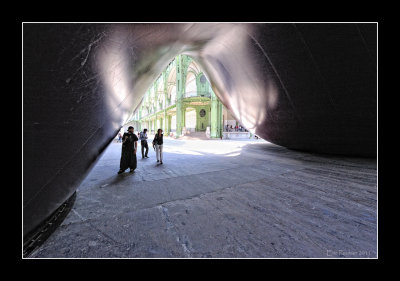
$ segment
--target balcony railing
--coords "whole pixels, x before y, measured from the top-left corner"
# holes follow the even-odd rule
[[[210,98],[211,97],[211,93],[210,92],[194,91],[190,91],[185,93],[184,93],[183,97],[185,98],[196,97],[206,97]],[[164,109],[161,105],[161,107],[153,108],[146,112],[142,112],[142,114],[141,119],[146,117],[159,111],[163,110]],[[168,107],[174,105],[176,102],[176,100],[170,99],[172,100],[167,100],[165,104],[165,107]]]
[[[211,97],[211,93],[209,92],[193,91],[188,91],[190,92],[186,92],[184,95],[185,98],[194,97]]]

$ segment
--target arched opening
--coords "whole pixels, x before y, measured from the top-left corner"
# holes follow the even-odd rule
[[[189,71],[186,80],[186,88],[185,97],[192,97],[197,96],[197,88],[196,77],[194,73]]]
[[[191,107],[187,107],[185,111],[185,123],[186,133],[192,133],[196,131],[196,123],[197,125],[196,118],[196,109]]]
[[[174,132],[172,133],[176,132],[176,115],[172,115],[171,118],[171,132]]]
[[[170,85],[169,99],[170,101],[168,105],[174,105],[176,102],[176,85],[172,85],[171,87]]]
[[[213,90],[210,83],[201,67],[196,63],[195,58],[182,54],[174,58],[162,72],[157,77],[146,92],[143,103],[134,110],[132,117],[125,125],[141,123],[144,120],[151,119],[150,133],[154,133],[157,128],[162,128],[167,136],[172,135],[177,138],[187,135],[197,132],[196,137],[234,139],[242,138],[247,139],[253,137],[247,130],[242,127],[237,126],[240,122],[233,115],[222,103]],[[227,123],[234,123],[232,130],[223,130]],[[145,107],[151,109],[146,111]]]
[[[168,66],[168,68],[166,70],[167,77],[167,81],[165,83],[167,90],[168,106],[173,105],[176,103],[176,95],[177,91],[176,86],[176,65],[174,59]]]

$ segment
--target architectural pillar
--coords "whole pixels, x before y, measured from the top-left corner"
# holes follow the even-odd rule
[[[212,91],[211,94],[211,123],[210,134],[211,138],[218,138],[218,129],[219,115],[218,104],[218,100],[216,96]]]
[[[168,82],[167,79],[166,71],[164,70],[162,74],[163,76],[163,81],[164,85],[163,89],[164,97],[164,120],[164,134],[169,135],[169,130],[167,118],[168,118],[166,109],[167,107],[168,90],[167,83]]]
[[[167,115],[167,129],[168,135],[170,134],[171,130],[171,120],[172,116],[171,115]]]
[[[138,122],[138,130],[141,131],[142,131],[142,125],[140,119],[141,121],[141,115],[142,115],[141,111],[142,111],[140,107],[137,114],[138,118],[137,117]]]
[[[222,137],[223,133],[223,106],[220,100],[218,100],[218,132],[217,137],[220,138]]]
[[[178,137],[182,135],[182,128],[184,125],[183,120],[184,122],[183,113],[184,115],[183,106],[183,97],[185,90],[185,86],[184,67],[182,55],[178,55],[176,59],[176,89],[177,93],[176,94],[177,98],[176,105],[176,137]]]

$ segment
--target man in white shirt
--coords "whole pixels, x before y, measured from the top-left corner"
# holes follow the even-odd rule
[[[147,138],[148,140],[147,133],[147,129],[144,129],[143,132],[140,133],[140,137],[139,138],[141,142],[141,148],[142,158],[150,158],[146,155],[148,155],[148,147]],[[146,152],[144,154],[144,148],[146,148]]]

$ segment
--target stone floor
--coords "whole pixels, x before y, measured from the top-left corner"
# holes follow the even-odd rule
[[[240,258],[377,258],[377,159],[354,158],[320,155],[289,150],[261,140],[176,140],[165,138],[164,165],[157,165],[154,150],[150,148],[149,159],[142,159],[138,153],[138,167],[135,173],[118,174],[121,143],[112,143],[78,189],[75,205],[62,224],[43,245],[32,254],[32,258]]]

